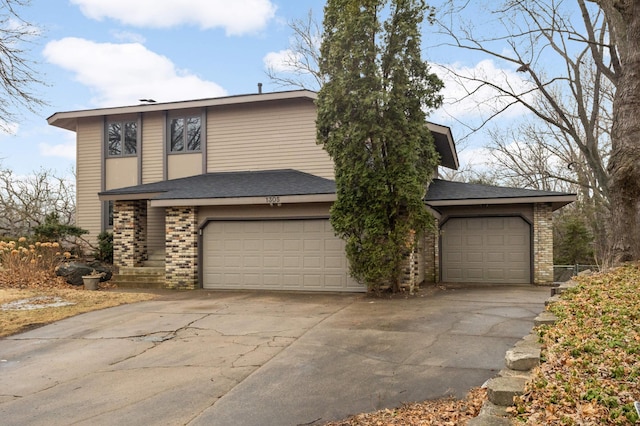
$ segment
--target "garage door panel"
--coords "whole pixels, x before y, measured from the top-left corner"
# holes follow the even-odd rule
[[[505,270],[503,269],[496,269],[488,268],[487,271],[487,275],[490,280],[499,280],[501,281],[505,279]]]
[[[294,220],[290,220],[292,221],[278,221],[280,224],[283,233],[291,233],[298,234],[302,232],[304,232],[304,224],[300,221]],[[274,222],[276,221],[272,221],[270,222]]]
[[[314,237],[307,239],[306,238],[303,242],[303,249],[305,252],[314,251],[312,252],[317,252],[321,251],[323,246],[323,242],[317,239],[311,239]]]
[[[468,252],[466,256],[466,259],[467,263],[476,262],[480,263],[483,262],[484,257],[482,252]]]
[[[283,251],[287,251],[298,252],[302,249],[302,242],[299,240],[286,239],[282,241],[282,245]]]
[[[300,268],[301,266],[301,261],[300,257],[296,256],[285,256],[281,259],[283,259],[283,265],[281,265],[285,268]]]
[[[307,291],[365,291],[365,288],[348,277],[348,268],[344,248],[344,242],[335,236],[328,220],[320,219],[311,220],[217,221],[210,222],[204,230],[203,241],[203,287],[208,288],[285,289],[299,289]]]
[[[320,269],[322,264],[322,261],[319,256],[305,256],[303,262],[303,267],[306,269],[315,268]]]
[[[463,270],[461,276],[464,277],[465,275],[470,279],[478,280],[482,278],[484,272],[482,268],[476,268],[470,267]]]
[[[325,256],[324,259],[324,268],[325,270],[330,269],[344,269],[344,259],[337,256]]]
[[[228,241],[224,241],[224,250],[228,252],[233,251],[237,251],[242,250],[242,242],[240,241],[232,241],[226,240]]]
[[[507,283],[530,283],[530,267],[531,258],[530,251],[530,225],[520,217],[472,217],[470,218],[451,218],[442,227],[441,253],[442,265],[442,280],[446,282],[484,282]]]
[[[502,264],[506,261],[507,253],[503,252],[487,252],[486,257],[487,262],[492,263],[498,263]]]
[[[266,239],[262,240],[256,240],[260,243],[255,245],[257,248],[258,246],[260,251],[264,250],[268,252],[271,251],[278,251],[278,252],[282,251],[283,247],[283,241],[279,239]]]
[[[485,239],[487,247],[492,247],[497,246],[501,247],[505,245],[505,235],[496,235],[488,234],[490,235],[486,235],[486,239]],[[490,232],[494,232],[492,229]]]

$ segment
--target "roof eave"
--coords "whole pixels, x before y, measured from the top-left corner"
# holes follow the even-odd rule
[[[47,124],[72,131],[76,131],[76,122],[78,118],[98,117],[106,115],[127,114],[195,108],[221,106],[294,99],[307,99],[315,101],[317,94],[309,90],[293,90],[295,91],[272,92],[268,93],[241,95],[194,100],[159,103],[144,104],[128,106],[57,112],[47,118]]]
[[[427,122],[427,126],[433,135],[436,143],[436,148],[440,154],[441,158],[441,166],[454,170],[458,170],[459,166],[459,162],[454,140],[450,128],[446,126],[430,122]]]
[[[153,199],[149,202],[151,207],[170,207],[193,206],[218,206],[241,205],[264,205],[279,206],[283,204],[298,204],[305,203],[334,202],[336,199],[336,193],[328,194],[292,195],[275,196],[243,197],[215,198],[197,198],[175,199]]]
[[[554,211],[566,205],[576,201],[576,195],[572,194],[565,194],[561,195],[536,196],[532,197],[518,197],[466,199],[444,200],[425,200],[425,204],[431,207],[464,206],[483,205],[525,204],[538,203],[551,203],[552,207]]]
[[[103,192],[98,194],[99,201],[118,201],[141,200],[149,200],[154,198],[164,193],[162,192],[149,192],[127,193],[115,193]]]

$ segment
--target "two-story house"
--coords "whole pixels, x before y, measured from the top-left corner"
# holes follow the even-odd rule
[[[89,231],[92,239],[105,229],[114,231],[114,261],[122,276],[145,270],[159,272],[166,288],[257,289],[318,291],[365,291],[364,287],[350,279],[342,241],[335,236],[329,222],[329,209],[336,196],[331,158],[315,141],[316,93],[302,90],[54,113],[48,123],[77,133],[77,225]],[[551,283],[553,279],[552,250],[552,212],[576,199],[570,194],[460,183],[434,179],[424,200],[438,221],[438,232],[425,233],[410,269],[419,282]],[[449,128],[425,122],[434,136],[442,167],[457,169],[459,160]]]

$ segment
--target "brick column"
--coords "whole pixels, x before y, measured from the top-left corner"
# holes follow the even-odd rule
[[[137,267],[142,265],[147,256],[147,205],[145,200],[132,200],[128,201],[114,201],[113,224],[114,265],[124,267]]]
[[[552,284],[554,279],[553,272],[553,230],[552,209],[550,204],[535,203],[534,206],[534,230],[533,235],[534,265],[534,284]]]
[[[425,232],[424,241],[424,266],[425,276],[424,278],[425,282],[432,283],[438,282],[439,272],[439,237],[438,239],[439,231],[439,221],[434,218],[434,223],[435,229],[431,230],[427,229]]]
[[[166,284],[169,288],[182,289],[194,289],[198,287],[198,237],[197,214],[197,207],[167,207],[166,212],[166,249],[165,272]]]

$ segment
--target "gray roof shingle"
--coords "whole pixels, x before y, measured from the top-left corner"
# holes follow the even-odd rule
[[[557,192],[495,186],[480,184],[474,184],[434,179],[430,185],[424,201],[439,201],[462,200],[497,199],[560,196],[574,195],[575,194]]]
[[[298,195],[335,194],[335,182],[331,180],[295,170],[287,169],[282,170],[235,172],[224,172],[212,173],[117,189],[102,192],[98,195],[119,195],[159,193],[152,198],[156,200],[179,199],[232,198],[249,197]]]
[[[145,194],[154,194],[151,198],[155,200],[235,198],[250,197],[305,195],[335,194],[335,181],[292,169],[281,170],[210,173],[100,192],[99,196],[109,196]],[[425,199],[426,203],[467,200],[500,199],[569,196],[574,194],[545,191],[456,182],[434,179],[428,189]]]

